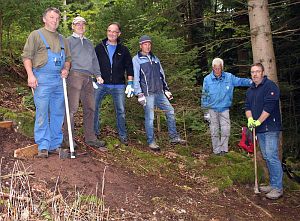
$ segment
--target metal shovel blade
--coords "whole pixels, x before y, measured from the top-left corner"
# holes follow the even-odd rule
[[[69,150],[60,148],[59,151],[59,158],[62,159],[70,158],[70,154]]]

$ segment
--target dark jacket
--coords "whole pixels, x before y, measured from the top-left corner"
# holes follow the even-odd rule
[[[160,93],[164,93],[164,91],[169,90],[167,83],[166,83],[164,71],[159,60],[156,56],[151,53],[147,56],[144,55],[139,52],[133,57],[134,73],[134,90],[135,94],[144,93],[146,97],[147,96],[154,94]]]
[[[251,86],[247,91],[246,96],[245,107],[245,111],[251,111],[254,119],[257,120],[260,116],[263,110],[270,114],[270,115],[260,126],[256,128],[256,133],[261,133],[271,131],[281,131],[281,117],[279,103],[280,93],[279,89],[276,84],[265,76],[261,83],[257,87],[253,82]]]
[[[133,69],[132,60],[131,56],[127,47],[121,44],[119,40],[117,45],[116,50],[113,56],[113,65],[111,66],[107,48],[106,43],[108,39],[106,38],[94,48],[98,59],[101,72],[101,75],[104,81],[104,84],[125,84],[125,73],[129,76],[133,76]]]

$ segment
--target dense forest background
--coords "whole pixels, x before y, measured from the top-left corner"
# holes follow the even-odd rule
[[[52,6],[57,7],[66,14],[66,21],[62,20],[59,30],[64,36],[69,36],[72,32],[70,27],[73,17],[80,15],[86,18],[88,25],[87,37],[96,44],[105,37],[107,24],[113,21],[118,21],[122,27],[122,39],[134,56],[138,49],[138,39],[143,33],[152,36],[154,44],[153,52],[160,58],[165,69],[173,92],[180,101],[178,107],[186,106],[185,111],[189,111],[190,103],[199,103],[203,77],[211,71],[211,60],[217,56],[223,58],[225,62],[225,70],[243,77],[250,77],[249,67],[252,63],[252,55],[247,1],[237,0],[226,1],[218,0],[129,0],[34,0],[27,1],[18,0],[0,0],[0,73],[9,72],[22,78],[26,79],[20,56],[28,34],[32,31],[43,26],[41,16],[45,8]],[[279,84],[281,91],[281,101],[283,117],[283,143],[284,155],[300,158],[300,114],[300,76],[300,0],[268,0],[269,9]],[[234,128],[246,123],[243,111],[243,104],[245,89],[240,88],[235,91],[234,104],[231,111]],[[193,112],[187,117],[188,129],[201,132],[203,128],[196,120],[202,116]]]

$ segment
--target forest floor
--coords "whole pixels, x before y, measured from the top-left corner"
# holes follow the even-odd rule
[[[133,169],[115,160],[113,154],[109,151],[103,153],[92,151],[82,144],[78,152],[85,153],[73,159],[61,159],[55,154],[50,155],[48,159],[33,158],[22,161],[26,170],[34,173],[30,178],[31,187],[39,186],[40,191],[53,190],[57,184],[63,196],[71,196],[75,189],[88,194],[96,194],[96,189],[103,188],[105,207],[110,209],[110,220],[182,220],[215,220],[300,220],[300,191],[285,191],[284,196],[278,200],[274,201],[266,199],[263,194],[255,195],[252,185],[235,185],[222,191],[215,187],[204,177],[195,182],[182,175],[173,179],[160,174],[139,174]],[[34,143],[34,139],[24,135],[13,129],[0,128],[0,152],[1,160],[0,175],[10,174],[16,161],[13,155],[14,150]],[[1,79],[1,85],[6,84],[5,89],[0,89],[0,106],[18,111],[20,98],[10,86]],[[120,151],[124,150],[124,154],[133,147],[149,152],[138,143],[131,141],[128,147],[120,147]],[[169,156],[173,149],[152,154],[159,156]],[[210,153],[202,152],[203,161]],[[9,181],[3,182],[1,187],[5,186],[9,187]],[[203,164],[203,170],[207,170]]]

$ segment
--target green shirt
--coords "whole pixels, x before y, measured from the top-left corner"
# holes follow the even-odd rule
[[[32,32],[31,32],[27,40],[23,50],[22,56],[23,60],[27,58],[31,60],[32,62],[33,68],[38,68],[44,66],[47,62],[48,59],[47,54],[47,50],[45,45],[37,30],[36,30]],[[61,47],[59,39],[59,33],[57,32],[51,32],[44,28],[40,28],[39,31],[41,31],[47,42],[53,52],[56,53],[61,51]],[[66,57],[66,61],[71,62],[71,56],[68,44],[68,42],[63,36],[65,52]]]

